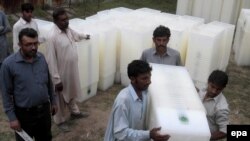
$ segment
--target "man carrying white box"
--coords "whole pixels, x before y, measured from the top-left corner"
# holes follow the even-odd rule
[[[221,139],[226,137],[227,133],[227,126],[229,123],[229,116],[228,118],[229,111],[228,104],[226,99],[222,93],[223,90],[226,86],[228,82],[228,76],[225,72],[218,70],[214,70],[210,75],[208,79],[208,84],[207,89],[201,90],[199,92],[200,97],[207,112],[207,118],[211,134],[211,139],[209,140],[216,140]]]
[[[146,129],[147,95],[147,90],[151,82],[151,73],[152,69],[147,62],[139,60],[133,60],[128,66],[127,73],[131,83],[129,86],[120,91],[120,92],[116,98],[113,106],[112,111],[108,125],[105,134],[104,141],[147,141],[151,139],[158,141],[164,141],[168,140],[170,136],[166,134],[161,135],[158,131],[161,129],[160,127],[151,129],[150,131]]]

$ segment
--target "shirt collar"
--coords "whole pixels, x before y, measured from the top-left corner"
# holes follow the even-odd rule
[[[207,101],[208,100],[212,100],[216,102],[218,101],[220,96],[221,96],[222,93],[220,93],[220,94],[213,98],[209,98],[205,100]],[[204,93],[203,100],[206,94],[207,90],[205,90]]]
[[[20,22],[25,25],[26,24],[33,22],[33,20],[32,18],[30,22],[25,21],[21,16],[20,18]]]
[[[169,49],[167,46],[167,51],[162,55],[165,56],[171,56],[173,54],[169,53],[168,49],[169,51]],[[156,53],[156,48],[154,46],[153,51],[153,55],[158,55],[157,51]]]
[[[20,52],[20,49],[15,55],[15,61],[18,62],[26,62],[26,61],[23,57]],[[37,53],[35,59],[34,57],[34,61],[38,60],[41,56],[39,53]]]
[[[66,33],[64,32],[54,23],[55,29],[56,32],[60,34],[64,33],[67,34],[68,32],[68,30],[69,28],[66,29]]]
[[[133,87],[130,83],[128,87],[130,92],[130,93],[133,98],[134,101],[141,100],[138,96]],[[142,98],[143,100],[146,93],[146,91],[142,91]]]
[[[222,94],[221,92],[220,94],[213,98],[215,102],[217,102]]]

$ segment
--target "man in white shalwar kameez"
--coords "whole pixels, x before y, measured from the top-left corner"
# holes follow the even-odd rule
[[[14,52],[18,52],[19,48],[20,48],[18,44],[19,40],[18,41],[18,36],[20,31],[25,28],[32,28],[38,32],[39,35],[39,33],[38,26],[36,22],[32,17],[33,17],[33,13],[34,7],[31,3],[23,3],[21,6],[22,17],[20,17],[20,18],[13,26],[13,48]]]
[[[46,56],[49,67],[50,72],[54,86],[55,86],[55,90],[58,95],[58,111],[54,118],[55,122],[61,130],[65,132],[69,131],[67,124],[65,122],[68,116],[66,111],[67,107],[71,113],[71,118],[75,119],[85,117],[89,115],[81,113],[75,101],[76,96],[81,94],[80,81],[79,77],[78,64],[78,57],[77,50],[75,42],[79,41],[83,39],[90,39],[89,35],[80,34],[67,27],[69,23],[68,18],[66,11],[62,8],[58,8],[53,13],[53,19],[55,24],[52,29],[49,35],[47,47]]]

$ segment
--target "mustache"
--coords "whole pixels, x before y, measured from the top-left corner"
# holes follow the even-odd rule
[[[159,47],[163,47],[163,48],[167,46],[161,45],[157,46]]]

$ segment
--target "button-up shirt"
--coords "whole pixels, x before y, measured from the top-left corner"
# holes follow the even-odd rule
[[[25,28],[32,28],[38,32],[39,35],[39,33],[38,26],[34,19],[30,19],[32,20],[29,22],[25,21],[22,17],[14,24],[13,29],[13,46],[14,52],[17,52],[19,49],[18,41],[19,42],[18,36],[20,31]]]
[[[148,130],[144,130],[146,129],[145,125],[146,115],[147,96],[145,90],[142,94],[142,99],[139,98],[131,84],[126,88],[125,88],[120,92],[115,100],[109,122],[107,127],[106,132],[104,139],[104,141],[146,141],[150,139],[150,134]]]
[[[160,64],[171,65],[179,66],[181,65],[180,54],[179,52],[171,48],[167,47],[167,49],[166,53],[165,53],[161,56],[156,52],[156,48],[154,47],[152,48],[151,48],[144,50],[140,59],[147,62],[152,63]]]
[[[206,90],[204,89],[199,91],[199,94],[205,108],[207,113],[207,118],[210,129],[211,132],[220,131],[226,133],[227,133],[227,126],[229,123],[229,110],[227,101],[223,94],[221,93],[217,96],[213,98],[209,98],[204,100],[204,98],[206,94]]]
[[[42,104],[46,102],[50,101],[55,105],[52,83],[50,79],[48,68],[47,64],[44,57],[41,53],[37,53],[37,54],[32,63],[26,61],[23,57],[20,52],[18,52],[13,54],[7,58],[5,60],[2,65],[1,71],[1,75],[0,79],[3,98],[3,103],[4,109],[10,121],[16,120],[15,110],[15,106],[23,108],[28,108]]]

